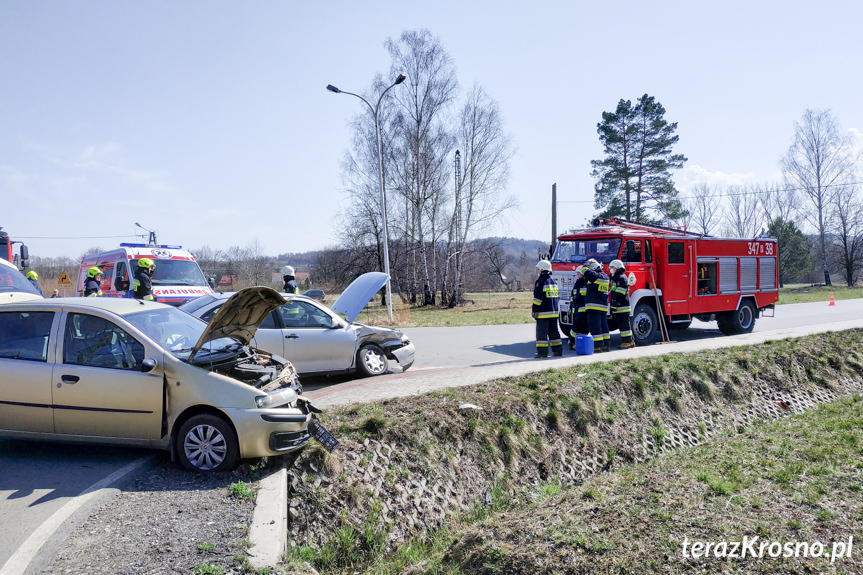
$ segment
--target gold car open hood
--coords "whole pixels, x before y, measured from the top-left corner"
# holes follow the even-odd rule
[[[246,345],[250,343],[260,325],[271,311],[278,308],[287,302],[281,294],[272,288],[260,286],[256,286],[243,289],[237,292],[226,301],[212,318],[193,349],[187,361],[191,363],[197,353],[206,342],[223,337],[233,337],[239,339]]]

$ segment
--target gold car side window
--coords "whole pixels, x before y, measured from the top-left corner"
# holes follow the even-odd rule
[[[49,336],[55,312],[0,312],[0,358],[46,362]]]
[[[114,323],[100,317],[84,314],[70,313],[68,317],[64,334],[63,360],[66,364],[129,370],[140,370],[144,355],[143,345]]]

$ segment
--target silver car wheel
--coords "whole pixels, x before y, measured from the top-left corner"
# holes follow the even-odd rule
[[[358,352],[359,360],[359,367],[361,372],[367,376],[373,376],[380,375],[387,372],[388,366],[388,361],[383,351],[377,345],[366,345]]]
[[[226,439],[216,427],[209,425],[197,425],[188,431],[184,438],[183,447],[186,458],[192,466],[201,471],[209,471],[213,470],[223,463],[228,451],[228,447]]]
[[[239,463],[240,453],[237,435],[229,421],[219,415],[208,413],[204,413],[193,416],[183,423],[177,433],[175,441],[175,453],[183,467],[190,471],[205,472],[218,472],[231,470]]]

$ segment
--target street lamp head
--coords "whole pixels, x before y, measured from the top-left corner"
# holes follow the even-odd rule
[[[406,78],[407,77],[403,74],[401,74],[396,78],[395,82],[395,85],[397,85],[403,82]]]
[[[329,83],[326,87],[327,90],[336,93],[341,93],[341,90],[334,86],[330,84]]]

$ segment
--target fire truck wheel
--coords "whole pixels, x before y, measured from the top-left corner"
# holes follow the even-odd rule
[[[657,336],[659,324],[656,313],[651,306],[642,303],[636,306],[632,317],[632,332],[636,345],[640,346],[653,344]]]
[[[756,312],[754,307],[751,302],[745,300],[736,311],[727,313],[717,319],[719,329],[726,335],[749,333],[753,330],[756,317]]]

